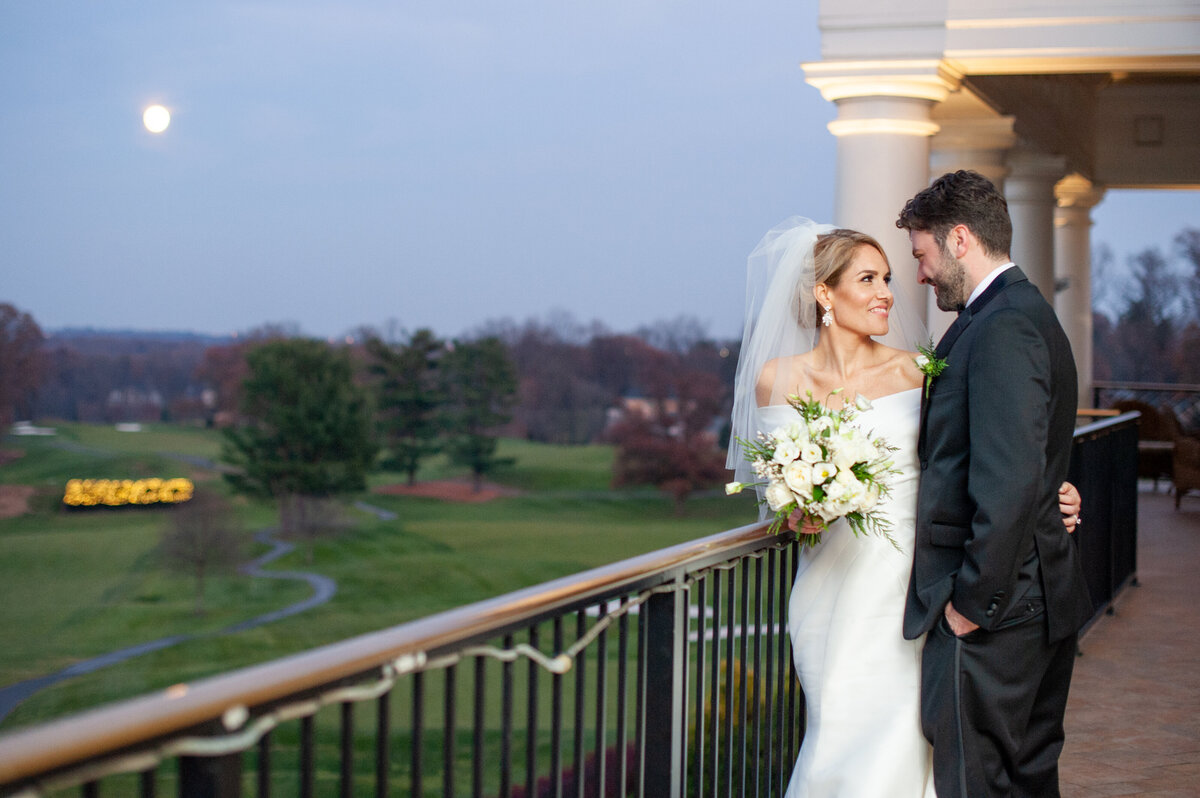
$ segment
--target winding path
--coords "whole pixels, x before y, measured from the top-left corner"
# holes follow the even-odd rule
[[[272,547],[268,552],[239,567],[239,572],[253,577],[304,581],[312,587],[312,595],[301,601],[278,610],[243,621],[213,632],[170,636],[104,654],[78,662],[55,673],[22,681],[0,689],[0,723],[4,720],[20,703],[42,689],[61,681],[77,676],[92,673],[106,667],[155,651],[162,650],[193,639],[236,633],[287,618],[327,602],[337,593],[337,583],[328,577],[313,573],[290,571],[264,571],[264,566],[293,551],[295,545],[273,538],[274,528],[267,528],[256,533],[255,541]]]

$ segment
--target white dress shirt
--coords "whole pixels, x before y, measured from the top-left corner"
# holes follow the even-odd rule
[[[1015,263],[1010,261],[993,270],[980,281],[971,294],[966,304],[969,307],[987,288],[1000,274],[1011,267],[1015,267]]]

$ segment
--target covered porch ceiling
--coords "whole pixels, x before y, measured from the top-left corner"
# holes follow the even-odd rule
[[[1128,71],[1120,70],[1026,74],[964,74],[960,87],[933,114],[934,118],[978,114],[1012,117],[1015,135],[1045,152],[1066,157],[1069,172],[1076,172],[1097,185],[1112,188],[1200,188],[1200,61],[1193,70],[1175,68],[1161,71]]]

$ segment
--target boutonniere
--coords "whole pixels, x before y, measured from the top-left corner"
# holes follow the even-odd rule
[[[917,345],[918,355],[914,359],[914,363],[925,376],[924,385],[924,396],[928,398],[931,384],[933,379],[941,374],[947,365],[947,360],[936,356],[934,350],[932,340],[926,345]]]

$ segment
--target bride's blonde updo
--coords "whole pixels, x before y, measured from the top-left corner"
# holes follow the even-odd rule
[[[823,283],[832,288],[837,286],[845,271],[852,261],[856,250],[863,246],[872,246],[887,261],[887,257],[880,244],[871,235],[848,229],[835,229],[827,233],[819,234],[813,247],[812,258],[812,268],[804,271],[801,279],[796,287],[796,298],[794,306],[797,312],[797,321],[803,328],[816,328],[818,323],[818,314],[813,289],[817,285]]]

